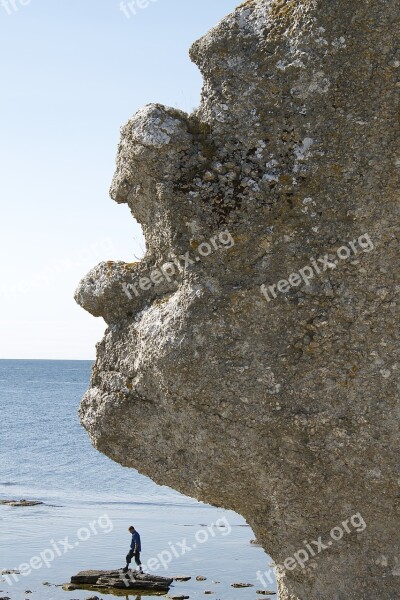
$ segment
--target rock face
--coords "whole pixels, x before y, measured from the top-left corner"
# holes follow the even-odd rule
[[[116,461],[191,496],[242,513],[277,566],[280,600],[400,599],[400,505],[398,372],[399,182],[400,3],[395,0],[249,0],[192,46],[191,56],[205,77],[201,103],[193,115],[155,104],[140,110],[123,128],[111,194],[118,203],[127,203],[145,231],[148,252],[140,263],[104,262],[82,280],[75,299],[91,314],[104,317],[109,327],[98,349],[90,387],[81,404],[81,419],[96,448]],[[260,581],[270,588],[269,572]]]
[[[167,592],[173,580],[169,578],[137,573],[130,570],[125,574],[120,570],[103,571],[89,570],[80,572],[76,575],[71,577],[71,585],[90,587],[94,589],[102,589],[106,590],[110,589],[131,590],[150,591]]]

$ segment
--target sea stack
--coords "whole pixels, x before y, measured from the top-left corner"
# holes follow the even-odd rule
[[[143,228],[147,243],[147,254],[140,263],[103,262],[82,279],[75,298],[91,314],[104,317],[109,327],[98,349],[90,387],[82,402],[80,415],[95,447],[109,457],[185,494],[241,513],[277,566],[280,600],[393,600],[400,597],[399,370],[399,178],[400,4],[395,0],[249,0],[193,45],[190,54],[205,79],[199,108],[191,115],[155,103],[142,109],[123,127],[111,195],[118,203],[126,203]],[[259,574],[261,587],[270,585],[268,574]]]

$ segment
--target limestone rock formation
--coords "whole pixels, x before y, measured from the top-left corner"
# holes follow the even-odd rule
[[[77,589],[82,586],[87,589],[104,590],[131,590],[161,592],[166,592],[174,579],[146,574],[142,574],[129,570],[126,574],[119,570],[100,571],[98,570],[80,571],[77,575],[71,577],[71,584]]]
[[[83,279],[75,295],[78,302],[93,315],[103,317],[109,327],[98,349],[90,387],[81,404],[81,420],[96,448],[108,456],[186,494],[242,513],[277,566],[280,600],[393,600],[400,597],[400,479],[398,422],[399,182],[400,2],[394,0],[247,0],[193,46],[190,55],[205,77],[200,107],[191,115],[156,104],[141,109],[123,128],[111,194],[116,202],[127,203],[147,236],[147,254],[140,263],[102,262]]]

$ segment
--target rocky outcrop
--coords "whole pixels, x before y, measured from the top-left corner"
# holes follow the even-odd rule
[[[146,574],[142,574],[129,570],[126,574],[121,570],[100,571],[92,570],[78,572],[80,573],[71,577],[71,583],[74,588],[84,587],[85,589],[106,590],[132,590],[145,591],[166,592],[174,579]]]
[[[96,448],[110,457],[190,496],[240,512],[277,565],[280,600],[400,599],[398,382],[399,176],[400,6],[398,0],[249,0],[192,46],[191,56],[205,77],[200,107],[191,115],[156,104],[141,109],[123,128],[111,194],[118,203],[127,203],[144,230],[148,252],[140,263],[103,262],[82,280],[75,297],[88,312],[105,319],[109,327],[98,349],[90,387],[81,404],[81,419]],[[270,587],[270,572],[258,575],[265,588]]]
[[[35,506],[43,504],[43,502],[39,501],[32,501],[23,499],[21,500],[17,500],[13,499],[15,500],[0,500],[0,505],[5,505],[13,507],[26,507]]]

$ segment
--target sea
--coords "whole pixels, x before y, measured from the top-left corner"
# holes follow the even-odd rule
[[[270,557],[255,543],[253,531],[239,514],[197,502],[167,487],[159,486],[136,471],[115,463],[94,449],[78,418],[79,401],[88,387],[92,363],[88,361],[0,360],[0,500],[26,500],[43,502],[37,506],[17,507],[0,504],[0,574],[0,598],[15,600],[86,600],[96,595],[101,598],[106,594],[85,589],[65,590],[62,586],[81,570],[123,568],[130,543],[129,525],[133,525],[140,534],[142,542],[142,561],[146,572],[167,577],[186,576],[192,578],[185,582],[174,581],[169,596],[183,595],[198,599],[208,596],[217,600],[256,600],[258,590],[276,592],[264,598],[278,598]],[[138,600],[141,596],[123,591],[124,598]],[[248,583],[252,587],[234,588],[234,583]]]

